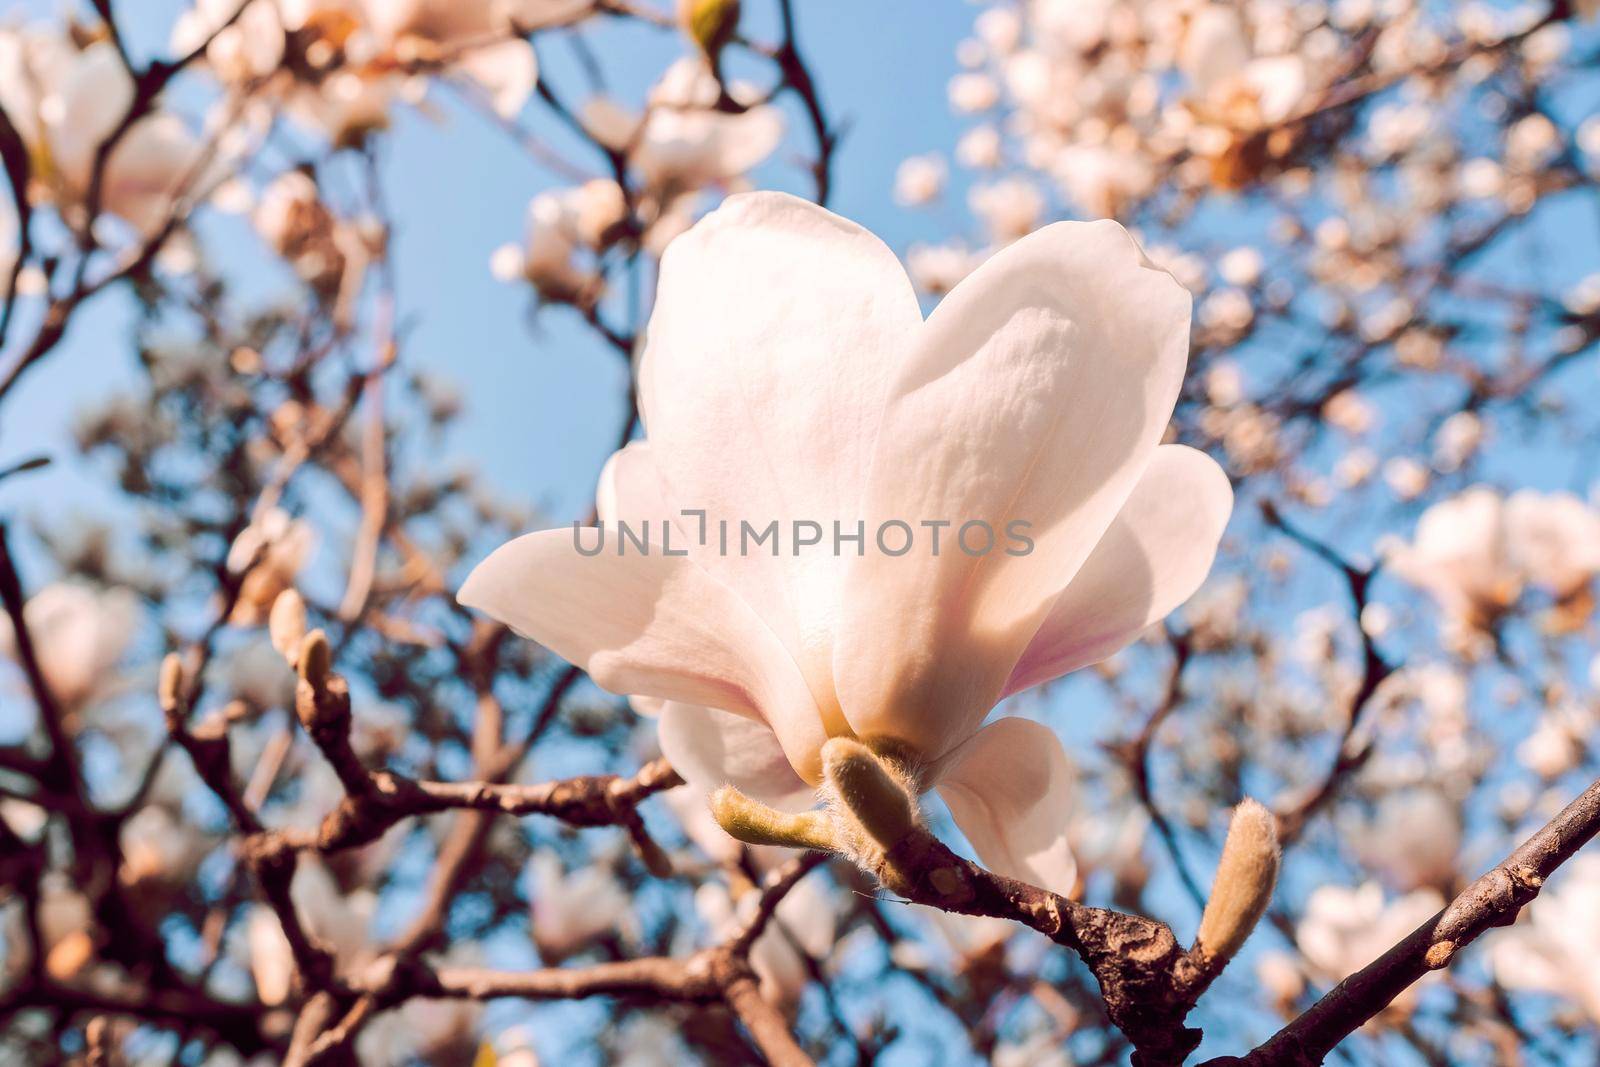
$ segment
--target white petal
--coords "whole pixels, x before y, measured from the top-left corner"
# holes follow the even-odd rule
[[[1068,896],[1074,891],[1077,867],[1067,839],[1071,797],[1072,768],[1056,735],[1042,724],[1021,718],[1002,718],[979,731],[947,759],[938,788],[954,819],[986,868]]]
[[[1225,473],[1208,455],[1186,446],[1166,445],[1157,448],[1149,467],[1093,552],[1059,597],[1011,675],[1005,692],[1016,692],[1105,659],[1136,639],[1144,630],[1183,603],[1206,579],[1232,508],[1232,489]]]
[[[651,521],[651,530],[658,530],[661,522],[675,517],[664,499],[659,475],[650,445],[643,441],[634,441],[612,455],[602,469],[596,492],[596,515],[602,523],[625,522],[642,531],[644,521]]]
[[[890,376],[922,320],[914,294],[894,254],[871,233],[808,202],[786,194],[764,192],[733,197],[671,244],[662,261],[660,286],[639,373],[643,421],[666,496],[673,507],[706,510],[709,547],[697,558],[759,611],[794,654],[826,716],[842,727],[835,710],[830,671],[831,643],[842,568],[831,551],[791,556],[786,532],[781,560],[761,546],[742,556],[737,543],[742,520],[759,530],[775,519],[784,530],[793,519],[820,522],[831,537],[833,519],[856,519],[867,459]],[[734,542],[727,554],[718,553],[718,521],[727,520]]]
[[[533,90],[537,79],[537,64],[533,48],[524,40],[509,40],[470,51],[459,60],[458,66],[488,92],[496,113],[505,118],[515,117]]]
[[[879,432],[865,510],[868,522],[953,522],[936,557],[925,530],[913,550],[895,558],[877,550],[851,561],[834,667],[847,718],[858,734],[893,736],[933,757],[970,733],[987,713],[1055,597],[1086,559],[1148,465],[1175,403],[1188,351],[1190,296],[1169,274],[1152,266],[1126,232],[1113,222],[1055,224],[1005,248],[958,285],[935,310],[892,389]],[[951,543],[960,523],[987,521],[997,541],[987,554],[970,555]],[[1031,552],[1004,536],[1013,521],[1030,523]],[[977,553],[985,546],[981,528],[973,526],[969,543]]]
[[[769,718],[797,771],[814,779],[820,772],[821,723],[793,661],[773,635],[737,596],[686,558],[662,556],[659,546],[643,553],[631,547],[619,556],[611,530],[602,553],[586,557],[578,551],[571,528],[528,534],[501,547],[471,573],[457,596],[462,604],[482,610],[585,669],[599,686],[621,695],[636,694],[723,708],[754,718]],[[597,530],[583,533],[583,547],[592,549]]]
[[[796,775],[774,733],[764,722],[712,708],[669,701],[662,708],[657,733],[663,755],[690,785],[709,792],[724,784],[731,784],[750,797],[782,810],[799,811],[815,806],[816,792]]]

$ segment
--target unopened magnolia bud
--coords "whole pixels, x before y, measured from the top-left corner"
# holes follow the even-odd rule
[[[678,0],[677,15],[680,28],[708,58],[715,69],[719,55],[735,34],[741,13],[741,0]]]
[[[917,825],[915,802],[908,788],[877,754],[859,742],[849,738],[837,737],[829,740],[822,748],[823,773],[834,795],[870,838],[885,852],[906,837]]]
[[[748,844],[767,845],[834,851],[838,849],[831,822],[823,812],[784,813],[747,797],[733,786],[725,785],[713,792],[709,799],[712,814],[721,827],[731,836]]]
[[[305,635],[301,642],[297,658],[297,665],[300,677],[314,688],[321,688],[325,683],[331,668],[331,651],[325,632],[319,628]]]
[[[164,714],[171,716],[176,714],[180,707],[185,673],[182,658],[177,652],[171,652],[162,660],[158,676],[157,692],[159,705]]]
[[[1246,797],[1235,809],[1219,863],[1211,895],[1202,916],[1194,948],[1208,966],[1219,966],[1233,956],[1243,944],[1267,907],[1276,881],[1280,858],[1275,816],[1257,801]]]
[[[273,648],[281,654],[292,668],[297,666],[301,644],[305,637],[307,620],[305,604],[298,592],[291,588],[280,593],[273,603],[269,616],[269,637]]]

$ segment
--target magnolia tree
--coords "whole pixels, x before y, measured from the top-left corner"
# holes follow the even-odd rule
[[[904,101],[837,99],[809,60],[827,31],[787,0],[453,0],[204,0],[152,34],[147,11],[99,0],[76,12],[0,28],[0,156],[9,180],[0,319],[0,639],[0,1062],[21,1064],[1100,1063],[1592,1064],[1600,1053],[1600,855],[1580,852],[1600,827],[1596,505],[1600,40],[1581,3],[1012,0],[974,8],[948,84],[897,88],[949,99],[960,137],[901,163],[892,193],[930,238],[896,249],[826,206],[850,141],[842,116]],[[536,514],[437,461],[462,403],[409,353],[414,319],[482,313],[397,286],[393,200],[392,124],[464,113],[538,169],[524,234],[456,272],[525,288],[534,346],[565,343],[631,371],[588,519]],[[137,380],[78,416],[74,457],[18,435],[16,401],[93,307],[120,294]],[[80,507],[42,488],[67,463],[101,480]],[[546,454],[538,484],[603,459]],[[456,125],[421,132],[450,153]]]

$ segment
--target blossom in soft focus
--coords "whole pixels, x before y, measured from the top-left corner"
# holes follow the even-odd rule
[[[1354,888],[1335,885],[1318,886],[1307,900],[1304,915],[1295,932],[1296,943],[1317,980],[1327,983],[1337,982],[1366,966],[1443,908],[1446,900],[1434,889],[1419,889],[1394,899],[1386,899],[1382,888],[1373,881]],[[1392,1003],[1393,1010],[1406,1011],[1414,1000],[1418,987],[1412,986]]]
[[[916,244],[908,248],[906,256],[906,270],[916,288],[931,295],[943,295],[951,290],[981,264],[987,255],[956,244]]]
[[[491,258],[491,270],[500,281],[522,280],[532,284],[542,299],[588,307],[600,297],[603,280],[593,260],[617,238],[629,216],[623,191],[613,180],[595,179],[580,186],[538,194],[530,204],[524,245],[503,245]]]
[[[296,866],[289,892],[303,929],[331,952],[340,967],[354,967],[376,954],[376,948],[368,941],[369,927],[377,902],[376,894],[366,888],[344,893],[330,868],[317,857],[302,857]],[[292,950],[276,913],[266,904],[253,904],[248,910],[244,934],[244,949],[259,998],[267,1005],[283,1003],[290,996],[294,969]]]
[[[278,595],[293,587],[295,579],[315,548],[317,539],[315,530],[306,520],[294,518],[281,507],[271,507],[255,518],[235,539],[229,550],[225,565],[233,575],[243,575],[239,593],[229,621],[240,626],[256,625],[264,621]]]
[[[819,879],[804,879],[780,901],[767,927],[752,947],[750,962],[759,980],[763,997],[785,1009],[792,1009],[811,977],[804,958],[825,959],[834,944],[836,928],[835,904]],[[695,892],[695,908],[718,942],[736,935],[757,909],[760,894],[751,887],[735,899],[721,883],[705,882]]]
[[[1508,990],[1550,993],[1568,1000],[1580,1008],[1590,1020],[1600,1022],[1600,970],[1595,963],[1600,948],[1600,908],[1595,907],[1600,895],[1600,856],[1583,853],[1572,860],[1522,913],[1514,926],[1490,936],[1488,952],[1489,964],[1496,980]]]
[[[366,14],[384,57],[401,66],[442,65],[471,79],[486,93],[497,114],[508,117],[517,114],[533,89],[538,74],[533,47],[521,37],[513,16],[513,6],[571,8],[573,4],[531,3],[512,5],[499,0],[365,0]]]
[[[1388,794],[1380,800],[1371,823],[1353,834],[1357,852],[1374,868],[1384,873],[1395,886],[1404,891],[1430,886],[1448,892],[1454,880],[1463,831],[1460,805],[1436,788],[1422,787]]]
[[[1501,498],[1494,490],[1479,486],[1432,505],[1422,513],[1411,542],[1390,544],[1385,558],[1394,575],[1428,593],[1440,607],[1447,637],[1456,645],[1470,640],[1471,635],[1488,625],[1518,597],[1522,578],[1509,556]]]
[[[1231,486],[1216,463],[1192,448],[1159,445],[1186,365],[1190,299],[1115,223],[1057,224],[1002,249],[950,293],[925,323],[901,265],[876,237],[825,210],[780,193],[735,196],[668,249],[640,370],[639,395],[647,437],[612,456],[596,496],[603,524],[654,522],[656,552],[582,554],[569,528],[531,534],[502,547],[472,573],[458,596],[583,666],[603,688],[664,699],[661,736],[694,735],[714,779],[771,795],[819,782],[824,741],[842,735],[894,750],[919,791],[937,787],[982,860],[998,871],[1070,892],[1076,871],[1065,839],[1071,766],[1053,732],[1019,717],[982,725],[998,699],[1109,657],[1188,597],[1206,575],[1231,507]],[[896,556],[872,548],[721,555],[715,534],[698,543],[682,510],[704,508],[708,524],[816,522],[823,529],[928,521],[1030,522],[1032,549],[1018,554],[915,550]],[[733,732],[713,707],[768,727]],[[664,522],[687,557],[660,552]]]
[[[314,177],[299,169],[276,176],[263,192],[255,208],[252,220],[259,234],[332,309],[335,322],[348,325],[377,243],[359,223],[337,217],[320,199]]]
[[[110,690],[116,668],[133,636],[139,617],[139,603],[128,589],[101,590],[76,582],[61,582],[44,587],[26,602],[22,616],[43,677],[58,705],[70,712],[80,711]],[[15,660],[20,654],[10,623],[0,618],[0,652]]]
[[[99,146],[118,128],[134,99],[135,85],[115,47],[106,39],[84,43],[55,25],[0,30],[0,106],[15,126],[29,152],[35,197],[50,201],[76,225],[83,225]],[[200,177],[201,145],[180,118],[158,107],[126,128],[107,157],[98,190],[98,209],[121,218],[142,234],[153,235],[165,225],[178,197]]]
[[[596,865],[567,872],[558,856],[550,852],[539,852],[530,859],[526,873],[531,909],[531,927],[533,940],[546,964],[553,966],[588,947],[601,937],[617,935],[630,913],[631,905],[629,894],[604,866]]]
[[[1399,577],[1431,594],[1443,612],[1447,639],[1458,645],[1470,645],[1473,634],[1486,628],[1515,602],[1525,585],[1541,589],[1559,604],[1550,625],[1562,631],[1584,623],[1593,610],[1589,586],[1600,569],[1600,512],[1573,494],[1521,490],[1505,498],[1489,487],[1477,486],[1429,507],[1419,520],[1412,544],[1395,543],[1388,545],[1388,564]]]
[[[923,206],[935,201],[942,194],[948,171],[943,159],[935,153],[906,158],[897,168],[895,177],[894,194],[896,201],[905,206]]]
[[[1506,533],[1511,560],[1530,584],[1543,588],[1559,601],[1570,598],[1586,589],[1600,569],[1600,512],[1578,497],[1569,493],[1543,493],[1522,489],[1508,497],[1505,503]]]
[[[596,97],[584,108],[583,121],[593,136],[609,147],[624,152],[645,181],[651,217],[644,219],[647,226],[662,227],[661,246],[687,224],[686,218],[675,227],[664,226],[671,218],[681,218],[689,206],[681,201],[708,187],[730,186],[772,154],[780,143],[785,126],[780,109],[762,101],[756,88],[736,82],[727,86],[728,95],[744,108],[735,112],[718,110],[719,85],[703,61],[686,57],[670,65],[649,92],[644,116],[634,117],[606,97]]]
[[[593,10],[587,0],[250,0],[240,11],[235,0],[198,0],[174,25],[171,47],[180,54],[203,47],[206,66],[219,82],[238,92],[252,92],[278,102],[302,125],[320,132],[336,145],[356,143],[368,132],[386,127],[393,103],[416,98],[428,76],[453,78],[477,91],[497,114],[508,119],[522,108],[537,81],[536,56],[524,34],[530,30],[577,21]]]

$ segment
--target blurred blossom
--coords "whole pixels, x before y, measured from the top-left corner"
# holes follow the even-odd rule
[[[1427,467],[1413,458],[1401,456],[1388,460],[1383,467],[1383,475],[1385,482],[1398,499],[1405,501],[1415,499],[1427,490],[1431,477]]]
[[[1521,913],[1514,927],[1489,934],[1488,960],[1495,979],[1508,990],[1541,992],[1560,996],[1580,1008],[1591,1022],[1600,1022],[1600,970],[1595,959],[1600,950],[1600,911],[1594,904],[1600,897],[1600,856],[1585,853],[1572,859]]]
[[[962,73],[952,79],[949,86],[949,96],[951,104],[957,111],[967,113],[984,111],[994,107],[999,101],[999,89],[993,79],[984,74]]]
[[[1001,1040],[996,1046],[990,1060],[991,1067],[1075,1067],[1075,1060],[1056,1033],[1045,1031],[1020,1039]]]
[[[1511,560],[1528,582],[1544,588],[1559,601],[1571,598],[1585,590],[1600,569],[1600,513],[1575,495],[1568,493],[1540,493],[1530,490],[1522,490],[1510,495],[1505,504],[1506,535]]]
[[[924,206],[936,200],[942,193],[947,174],[947,168],[942,158],[936,154],[909,157],[898,166],[895,177],[894,195],[897,202],[909,206]]]
[[[1357,850],[1370,865],[1384,874],[1391,885],[1403,892],[1430,886],[1445,893],[1453,892],[1457,858],[1462,842],[1463,825],[1460,804],[1436,788],[1421,787],[1390,793],[1380,800],[1373,818],[1356,836]]]
[[[39,591],[24,605],[23,618],[41,673],[56,702],[68,713],[77,713],[114,690],[115,669],[132,639],[141,614],[137,598],[127,589],[99,590],[75,581],[52,584]],[[16,660],[19,654],[10,622],[0,618],[0,652]]]
[[[835,904],[820,879],[814,875],[803,880],[780,901],[769,924],[752,948],[750,961],[760,981],[763,997],[786,1010],[792,1010],[811,977],[804,958],[824,959],[833,948],[836,929]],[[706,882],[695,891],[695,907],[717,943],[735,935],[757,910],[760,893],[750,886],[735,900],[722,883]]]
[[[1204,380],[1205,390],[1211,403],[1220,407],[1230,407],[1240,402],[1244,396],[1244,372],[1237,362],[1226,359],[1221,359],[1214,362],[1207,371]]]
[[[701,62],[685,58],[671,65],[649,93],[648,111],[639,128],[630,137],[632,163],[637,166],[661,204],[660,213],[665,214],[676,196],[738,179],[773,153],[782,137],[784,124],[781,112],[772,105],[758,102],[761,95],[753,87],[736,83],[728,85],[728,93],[747,108],[740,113],[727,113],[714,109],[719,93],[717,82]]]
[[[258,625],[264,621],[278,595],[293,586],[295,579],[315,548],[317,536],[313,527],[305,520],[293,518],[282,507],[271,507],[258,516],[235,538],[227,557],[227,568],[236,576],[243,575],[238,597],[230,618],[232,624],[244,626]]]
[[[1295,930],[1296,944],[1319,983],[1335,983],[1369,964],[1440,910],[1446,902],[1438,890],[1420,889],[1387,901],[1381,887],[1373,881],[1354,888],[1332,885],[1319,886],[1308,898],[1302,919]],[[1413,1006],[1420,987],[1413,985],[1396,997],[1388,1010],[1405,1013]]]
[[[335,321],[348,326],[368,268],[382,241],[359,222],[338,218],[321,202],[314,178],[302,170],[293,170],[278,176],[267,186],[255,208],[252,220],[261,236],[332,309]]]
[[[1264,269],[1264,261],[1261,253],[1258,249],[1246,246],[1233,249],[1224,255],[1218,262],[1218,273],[1227,284],[1245,288],[1254,286],[1260,279]]]
[[[997,168],[1002,160],[1001,148],[1002,140],[999,131],[993,126],[981,125],[973,128],[961,136],[955,150],[957,160],[961,165],[972,169],[985,170]]]
[[[52,25],[0,30],[0,103],[29,149],[36,186],[76,227],[88,224],[83,217],[99,145],[119,126],[134,100],[135,85],[115,47],[109,40],[83,41]],[[127,128],[107,158],[99,191],[99,206],[148,236],[163,227],[177,199],[201,163],[201,145],[179,117],[157,107]]]
[[[1343,390],[1330,398],[1323,408],[1323,416],[1329,424],[1353,436],[1359,436],[1367,433],[1373,428],[1376,418],[1372,405],[1368,401],[1353,390]]]
[[[907,250],[906,267],[913,284],[920,290],[931,295],[942,295],[950,291],[973,271],[986,258],[983,254],[955,244],[932,245],[926,244],[914,244]]]
[[[1516,747],[1515,754],[1519,762],[1545,780],[1552,780],[1577,767],[1585,756],[1586,741],[1596,725],[1592,717],[1579,708],[1568,706],[1548,710],[1541,716],[1538,726]]]
[[[991,240],[997,244],[1008,243],[1028,234],[1038,227],[1045,207],[1043,196],[1033,184],[1024,178],[1012,177],[991,183],[974,186],[969,195],[969,207],[984,225]]]
[[[1294,1003],[1304,991],[1306,983],[1304,975],[1292,956],[1282,952],[1270,952],[1262,955],[1256,965],[1256,977],[1280,1013],[1288,1016]]]
[[[599,863],[568,872],[554,852],[540,851],[529,860],[526,876],[528,894],[531,901],[531,927],[533,939],[546,965],[554,966],[608,936],[620,936],[631,911],[631,901],[628,893],[605,866]]]
[[[602,294],[603,280],[593,261],[617,238],[629,215],[621,188],[613,181],[597,178],[579,187],[538,194],[530,204],[524,247],[506,246],[496,252],[490,264],[495,277],[503,281],[521,279],[532,284],[543,300],[574,304],[581,308],[592,307]]]
[[[1473,634],[1489,626],[1517,598],[1523,579],[1510,557],[1502,499],[1494,490],[1479,486],[1427,508],[1418,521],[1413,541],[1409,544],[1396,540],[1387,546],[1386,557],[1390,570],[1398,577],[1430,594],[1441,609],[1446,636],[1458,646],[1471,642]]]
[[[1477,414],[1467,411],[1453,413],[1441,423],[1433,438],[1433,463],[1436,469],[1444,473],[1451,473],[1463,467],[1478,450],[1483,441],[1485,433],[1483,422]]]
[[[98,931],[89,899],[60,872],[49,872],[40,880],[37,910],[38,936],[44,971],[57,982],[71,982],[90,966],[96,956]],[[7,964],[14,962],[8,951]],[[27,960],[14,960],[19,966]]]

